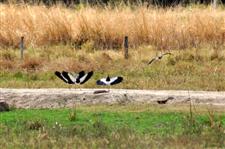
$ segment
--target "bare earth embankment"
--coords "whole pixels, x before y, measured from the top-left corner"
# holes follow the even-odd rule
[[[6,89],[0,88],[0,100],[4,100],[9,104],[18,108],[49,108],[72,107],[78,104],[116,104],[139,103],[151,103],[160,104],[157,102],[168,100],[165,104],[189,104],[191,100],[191,102],[195,104],[205,104],[225,106],[225,92],[194,91],[174,90],[138,90],[116,89],[111,89],[110,92],[102,93],[93,93],[96,91],[100,91],[104,90],[104,89]],[[106,88],[105,90],[108,91]]]

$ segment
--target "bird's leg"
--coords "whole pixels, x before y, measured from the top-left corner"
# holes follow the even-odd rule
[[[155,58],[156,57],[158,57],[159,53],[158,55],[158,51],[157,50]]]
[[[109,84],[108,91],[109,92],[110,92],[111,86]]]
[[[81,90],[81,86],[79,86],[80,92]]]
[[[112,92],[109,92],[109,93],[111,97],[113,100],[114,102],[115,100],[115,99]],[[111,86],[110,85],[109,90],[111,90]],[[111,93],[112,94],[110,94],[110,93]]]
[[[67,84],[69,85],[69,89],[70,91],[72,87],[71,84]]]

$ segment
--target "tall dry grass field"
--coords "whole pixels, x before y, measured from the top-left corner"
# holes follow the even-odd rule
[[[225,10],[221,9],[213,10],[209,8],[181,8],[161,9],[140,7],[132,8],[127,7],[109,8],[87,7],[79,9],[67,9],[59,5],[54,7],[48,8],[44,6],[28,6],[24,5],[20,6],[14,5],[0,5],[0,46],[5,47],[12,46],[13,48],[17,46],[21,36],[25,36],[25,41],[28,46],[36,46],[56,44],[61,43],[65,44],[69,43],[79,46],[87,42],[91,42],[95,48],[120,48],[123,42],[123,36],[129,35],[130,45],[135,47],[136,46],[144,44],[149,44],[154,46],[158,49],[182,49],[194,47],[198,47],[204,45],[220,46],[224,45],[225,39]]]

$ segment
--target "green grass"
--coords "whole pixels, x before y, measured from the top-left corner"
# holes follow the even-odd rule
[[[177,110],[173,107],[161,106],[143,105],[131,105],[123,106],[116,105],[112,106],[80,106],[73,109],[15,109],[9,112],[0,113],[0,148],[65,148],[70,147],[74,148],[78,147],[85,148],[149,148],[149,146],[155,148],[194,148],[217,147],[225,147],[225,135],[224,131],[225,125],[225,117],[224,113],[199,112],[194,110],[190,112],[181,110]],[[70,119],[71,113],[75,113],[74,119]]]
[[[35,120],[39,120],[49,126],[53,125],[57,122],[61,124],[66,127],[77,125],[89,125],[93,124],[97,119],[101,120],[105,124],[111,127],[128,127],[137,131],[141,133],[158,133],[162,135],[171,134],[170,129],[176,124],[180,125],[182,117],[182,115],[178,113],[169,113],[161,115],[160,113],[144,112],[139,113],[129,112],[88,112],[81,110],[77,110],[76,120],[72,121],[69,120],[69,114],[70,110],[66,109],[50,110],[46,110],[17,110],[7,113],[1,114],[1,122],[10,126],[14,127],[18,124]],[[160,128],[156,124],[161,124]],[[162,117],[159,119],[160,115]]]

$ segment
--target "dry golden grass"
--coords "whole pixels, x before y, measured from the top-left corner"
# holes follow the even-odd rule
[[[0,46],[5,47],[12,46],[17,47],[21,36],[25,36],[25,41],[28,46],[36,46],[62,43],[65,44],[69,43],[77,46],[81,46],[85,43],[91,43],[93,47],[102,49],[107,48],[120,48],[123,42],[124,35],[129,35],[130,46],[136,46],[144,44],[149,44],[154,46],[158,49],[183,49],[193,47],[198,47],[206,44],[215,47],[224,45],[225,39],[225,11],[222,9],[213,10],[209,7],[205,8],[184,8],[180,7],[168,9],[147,8],[140,6],[133,9],[128,7],[118,8],[113,9],[109,8],[86,7],[78,10],[72,9],[67,9],[59,5],[54,7],[48,8],[41,6],[31,6],[23,5],[19,6],[15,5],[4,5],[0,4],[0,22],[1,26],[0,35]]]

